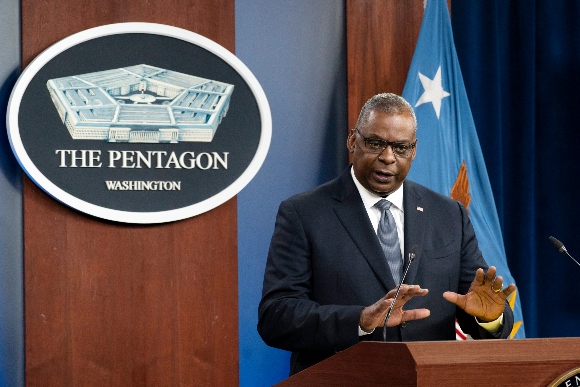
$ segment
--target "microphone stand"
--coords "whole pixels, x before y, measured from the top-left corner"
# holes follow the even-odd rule
[[[570,258],[579,266],[580,266],[580,263],[569,254],[567,250],[564,251],[566,255]]]
[[[383,332],[383,341],[386,342],[386,333],[387,323],[395,303],[399,294],[400,290],[401,287],[405,279],[411,263],[415,257],[415,252],[410,252],[409,255],[409,262],[404,272],[392,302],[391,303],[384,321]]]

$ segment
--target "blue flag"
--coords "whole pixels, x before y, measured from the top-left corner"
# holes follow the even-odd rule
[[[497,266],[497,273],[503,277],[505,285],[515,282],[509,271],[495,203],[463,81],[455,49],[450,19],[446,0],[428,0],[417,44],[402,96],[415,108],[418,124],[418,152],[408,177],[444,195],[449,196],[463,203],[467,208],[483,255],[489,265]],[[508,299],[514,312],[515,324],[510,338],[521,338],[525,337],[521,308],[517,289]]]

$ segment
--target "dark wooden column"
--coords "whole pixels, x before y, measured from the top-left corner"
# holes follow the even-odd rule
[[[354,0],[346,0],[347,38],[348,106],[348,120],[349,128],[354,128],[360,110],[366,101],[374,95],[384,92],[389,92],[401,95],[403,90],[418,38],[424,11],[424,0],[370,0],[366,1]],[[451,0],[446,0],[451,13]]]
[[[26,383],[31,386],[169,386],[238,385],[237,244],[237,207],[235,198],[210,212],[185,220],[162,225],[144,226],[108,222],[87,216],[58,203],[25,178],[24,188],[25,341]],[[199,33],[234,51],[234,0],[114,1],[64,0],[44,1],[22,0],[22,55],[24,66],[51,44],[76,32],[100,25],[121,22],[152,22],[172,25]]]
[[[363,1],[355,0],[346,0],[347,12],[348,100],[348,120],[349,128],[353,128],[363,105],[372,96],[382,92],[402,93],[418,37],[424,9],[422,0],[394,0],[390,1],[378,0]]]

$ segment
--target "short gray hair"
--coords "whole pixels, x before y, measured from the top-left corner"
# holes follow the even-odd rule
[[[412,117],[414,124],[414,131],[416,134],[417,126],[417,120],[413,108],[405,99],[398,95],[391,93],[382,93],[374,96],[367,101],[362,108],[356,124],[356,128],[360,129],[365,126],[368,122],[372,111],[377,111],[392,115],[399,115],[407,113]]]

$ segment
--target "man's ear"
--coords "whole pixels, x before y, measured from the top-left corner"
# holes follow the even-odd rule
[[[417,153],[417,149],[418,139],[416,139],[415,147],[413,148],[413,152],[411,160],[415,160],[413,159],[415,158]]]
[[[350,133],[347,139],[347,148],[350,153],[353,153],[355,148],[355,142],[356,138],[355,133],[356,135],[356,131],[355,129],[351,129]]]

